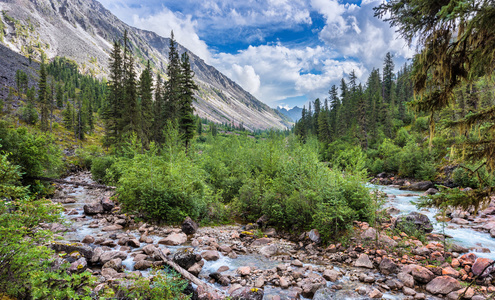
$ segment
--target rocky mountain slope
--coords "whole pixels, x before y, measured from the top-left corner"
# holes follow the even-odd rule
[[[110,51],[114,40],[120,40],[127,29],[137,61],[141,69],[147,60],[151,61],[154,71],[164,74],[167,66],[169,40],[152,32],[138,29],[125,24],[95,0],[0,0],[0,42],[16,52],[38,60],[43,52],[50,58],[57,56],[64,56],[74,60],[79,64],[82,71],[100,77],[106,76]],[[285,116],[261,102],[213,67],[208,65],[191,51],[179,45],[179,52],[189,51],[192,68],[196,75],[195,79],[200,88],[197,93],[196,112],[201,116],[216,122],[225,122],[237,125],[243,123],[244,127],[250,129],[285,128],[291,124]]]

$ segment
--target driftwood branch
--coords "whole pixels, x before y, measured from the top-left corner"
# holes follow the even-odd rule
[[[210,291],[215,294],[222,294],[216,289],[208,285],[195,276],[190,273],[186,270],[181,267],[177,264],[172,261],[165,256],[161,249],[157,249],[157,251],[160,257],[166,265],[170,266],[172,268],[180,274],[186,279],[190,281],[199,287],[201,287],[206,291]]]
[[[116,189],[116,187],[103,185],[101,184],[92,184],[81,182],[66,181],[66,180],[52,178],[42,177],[32,177],[32,179],[38,180],[47,181],[64,184],[76,185],[88,187],[93,188],[97,188],[101,189],[112,190]]]

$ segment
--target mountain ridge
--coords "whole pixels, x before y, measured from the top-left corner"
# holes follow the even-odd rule
[[[108,62],[113,40],[121,39],[126,29],[140,70],[149,58],[155,73],[166,74],[166,67],[168,60],[168,52],[169,38],[162,37],[151,31],[139,29],[125,24],[98,2],[93,0],[0,0],[1,17],[3,24],[3,43],[11,49],[26,56],[39,58],[43,52],[50,58],[62,56],[72,59],[79,64],[82,71],[101,78],[108,73]],[[206,63],[192,52],[179,44],[178,49],[180,53],[187,51],[190,56],[191,66],[196,75],[195,80],[200,88],[196,95],[195,107],[197,114],[214,122],[238,125],[242,123],[244,127],[250,130],[272,128],[283,129],[291,126],[290,121],[277,111],[264,104],[222,73]]]

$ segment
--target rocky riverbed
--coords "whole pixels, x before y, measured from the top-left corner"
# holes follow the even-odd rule
[[[479,257],[474,253],[464,253],[470,250],[461,245],[451,243],[444,249],[443,236],[438,234],[428,234],[423,242],[398,230],[393,230],[405,217],[386,217],[378,228],[374,228],[365,223],[355,222],[355,237],[345,246],[335,243],[324,248],[319,242],[318,232],[312,231],[292,240],[270,228],[258,229],[256,224],[209,227],[200,227],[188,218],[181,227],[158,226],[142,222],[135,216],[121,213],[118,206],[108,199],[113,191],[61,184],[53,201],[63,204],[69,227],[59,224],[44,224],[59,235],[64,240],[53,243],[51,247],[62,253],[71,264],[71,272],[88,270],[99,278],[98,291],[106,285],[119,284],[131,276],[149,276],[150,268],[164,264],[164,258],[174,262],[205,283],[209,290],[198,288],[193,295],[192,299],[219,299],[229,296],[233,299],[386,299],[458,299],[461,294],[464,299],[483,299],[495,289],[491,282],[491,268],[485,269],[491,262],[489,258]],[[413,221],[426,231],[432,231],[434,226],[420,214],[412,215]],[[66,180],[91,183],[90,173],[77,173]],[[477,218],[467,216],[467,222],[476,222]],[[476,285],[466,288],[473,279],[477,278]]]

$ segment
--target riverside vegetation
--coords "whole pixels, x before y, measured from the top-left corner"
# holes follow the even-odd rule
[[[2,102],[2,113],[6,121],[0,122],[0,186],[0,232],[3,242],[0,248],[0,290],[11,297],[43,299],[49,295],[57,299],[90,298],[95,278],[89,273],[67,274],[67,265],[57,266],[55,253],[45,246],[53,237],[50,231],[39,228],[39,224],[60,221],[60,207],[43,198],[53,193],[53,187],[40,182],[37,177],[58,177],[69,167],[90,169],[94,179],[117,187],[115,199],[125,211],[142,219],[169,224],[178,224],[188,216],[204,224],[231,223],[234,215],[246,222],[253,222],[264,216],[279,230],[296,234],[317,228],[325,244],[344,234],[352,227],[354,221],[375,223],[381,199],[362,184],[370,173],[392,172],[398,175],[445,182],[452,178],[452,185],[473,187],[472,194],[453,189],[426,200],[426,205],[467,207],[481,204],[491,195],[493,183],[493,80],[490,72],[493,62],[478,58],[494,49],[467,38],[471,35],[489,40],[493,9],[483,7],[471,11],[464,6],[448,5],[438,11],[440,22],[467,22],[469,30],[461,31],[462,43],[472,41],[473,53],[454,52],[454,56],[478,63],[458,74],[434,73],[431,66],[444,70],[446,66],[432,64],[427,51],[433,51],[450,67],[443,54],[433,43],[433,38],[444,32],[430,31],[430,24],[410,23],[399,1],[392,1],[377,8],[377,15],[393,14],[390,20],[410,39],[424,30],[429,34],[422,42],[426,50],[417,56],[412,66],[405,65],[396,77],[390,53],[386,55],[383,77],[375,69],[364,87],[351,72],[349,85],[343,78],[339,95],[335,86],[330,89],[330,100],[323,105],[318,98],[295,126],[294,132],[265,132],[254,135],[241,130],[232,132],[230,125],[217,125],[193,116],[192,106],[194,87],[187,55],[179,56],[171,39],[168,74],[165,84],[157,74],[155,85],[149,64],[137,81],[131,50],[124,33],[123,45],[115,42],[109,83],[78,73],[77,66],[69,60],[58,58],[46,65],[42,58],[37,91],[25,81],[25,74],[18,72],[17,87],[11,87],[11,97],[17,97],[25,105],[18,111],[12,109],[11,100]],[[153,284],[146,280],[136,279],[137,290],[109,290],[107,297],[118,295],[147,299],[181,298],[184,282],[174,275],[159,272]],[[429,1],[412,1],[412,8],[430,7]],[[61,153],[75,144],[83,146],[74,153]],[[424,98],[413,99],[413,89],[424,94]],[[473,19],[466,20],[461,16],[478,11]],[[444,171],[452,166],[456,167],[452,175]],[[445,87],[442,80],[454,81]],[[445,44],[453,40],[445,37]]]

